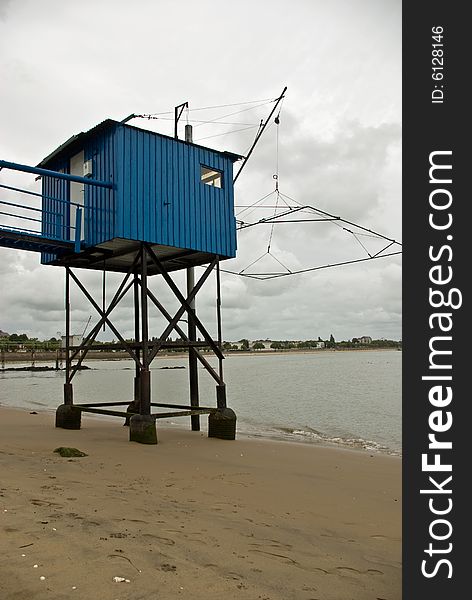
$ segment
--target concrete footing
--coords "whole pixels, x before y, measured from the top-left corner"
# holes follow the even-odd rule
[[[56,418],[55,423],[56,427],[60,428],[77,430],[81,428],[81,410],[73,405],[68,405],[64,404],[59,406],[56,410]]]
[[[236,424],[237,418],[235,412],[229,408],[221,408],[214,413],[210,414],[208,420],[208,437],[231,440],[235,440],[236,434]]]
[[[129,421],[129,440],[132,441],[144,444],[158,444],[156,428],[155,419],[149,415],[134,414]]]

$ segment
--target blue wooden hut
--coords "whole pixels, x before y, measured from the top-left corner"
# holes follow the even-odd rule
[[[42,253],[42,263],[126,272],[142,241],[148,243],[168,271],[206,263],[217,254],[222,260],[236,256],[236,223],[234,213],[233,180],[233,163],[242,157],[229,152],[222,152],[108,119],[86,132],[73,136],[43,160],[38,167],[106,183],[109,185],[92,185],[43,176],[42,181],[43,206],[42,233],[45,237],[80,241],[80,252]]]

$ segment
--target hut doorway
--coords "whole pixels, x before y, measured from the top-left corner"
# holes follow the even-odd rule
[[[70,212],[69,217],[70,235],[71,239],[75,239],[75,230],[77,225],[76,220],[76,213],[78,206],[84,208],[84,183],[70,182]],[[70,158],[70,174],[82,177],[84,176],[84,152],[83,150]],[[81,224],[81,233],[80,240],[84,239],[84,212],[82,209]]]

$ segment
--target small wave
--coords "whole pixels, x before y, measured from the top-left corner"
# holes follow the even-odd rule
[[[281,439],[309,443],[314,443],[339,446],[350,448],[362,449],[367,451],[395,455],[400,455],[402,453],[372,440],[368,440],[360,437],[350,436],[332,436],[307,426],[305,428],[285,427],[276,427],[269,431],[250,432],[257,437],[275,437]]]

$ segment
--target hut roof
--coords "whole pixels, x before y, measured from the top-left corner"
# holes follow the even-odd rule
[[[108,129],[112,129],[119,126],[145,132],[153,135],[171,140],[175,142],[199,148],[226,156],[234,162],[245,158],[241,155],[226,151],[217,150],[168,136],[163,134],[137,127],[110,119],[106,119],[89,130],[72,136],[42,160],[37,166],[40,167],[45,167],[51,160],[60,155],[67,150],[69,154],[75,150],[79,151],[87,140]]]

